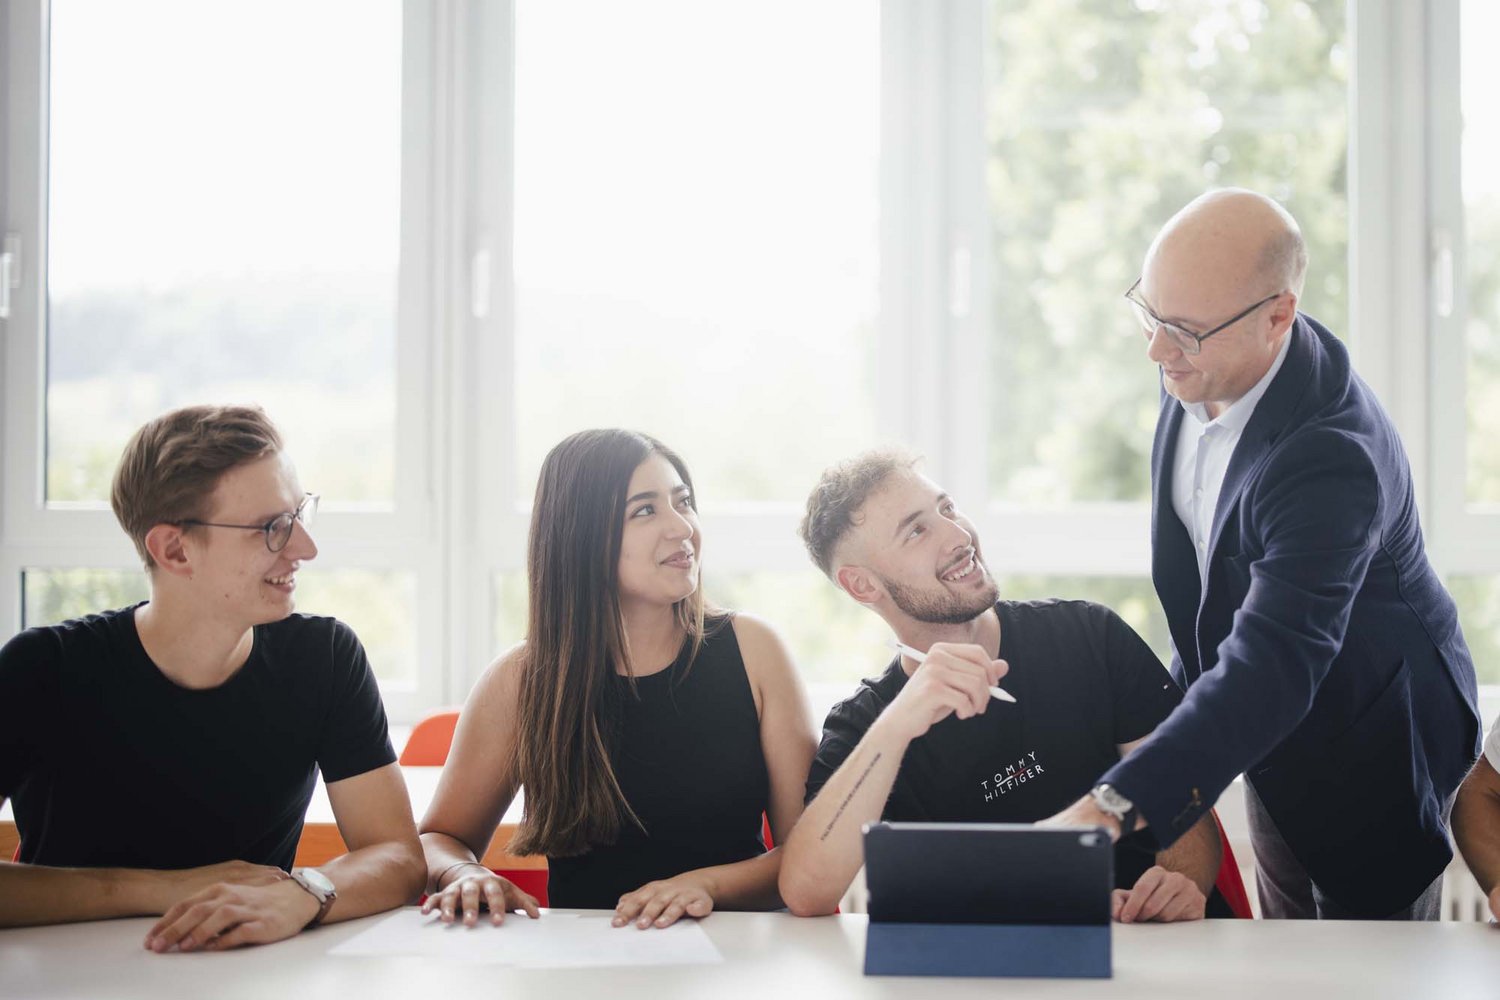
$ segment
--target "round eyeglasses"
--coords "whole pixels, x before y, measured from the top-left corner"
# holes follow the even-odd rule
[[[1172,342],[1187,355],[1197,355],[1201,353],[1203,341],[1233,325],[1267,303],[1284,293],[1279,291],[1258,301],[1207,332],[1199,334],[1157,316],[1145,302],[1138,289],[1142,279],[1138,279],[1125,294],[1148,342],[1152,339],[1158,329],[1164,329]]]
[[[173,523],[180,526],[187,525],[253,530],[263,532],[267,549],[273,553],[282,551],[290,541],[296,522],[301,522],[305,529],[310,527],[316,515],[320,498],[318,494],[306,493],[295,510],[279,514],[263,524],[253,525],[210,522],[194,519],[184,519]]]

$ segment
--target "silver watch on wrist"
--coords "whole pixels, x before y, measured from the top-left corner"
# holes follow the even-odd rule
[[[1124,836],[1134,831],[1138,814],[1136,806],[1117,789],[1108,783],[1101,783],[1090,790],[1090,795],[1094,803],[1101,811],[1115,819],[1119,825],[1120,836]]]
[[[318,926],[323,920],[337,897],[335,886],[327,876],[316,868],[306,867],[292,870],[289,877],[319,902],[319,910],[309,923],[304,926],[304,930]]]

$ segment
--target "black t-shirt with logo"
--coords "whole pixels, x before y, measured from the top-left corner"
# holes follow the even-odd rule
[[[331,783],[395,762],[381,697],[363,649],[351,629],[332,618],[298,615],[254,628],[252,654],[223,685],[198,691],[176,685],[155,666],[139,640],[132,607],[23,632],[0,648],[0,796],[12,798],[24,862],[57,866],[179,869],[237,859],[290,869],[318,771]]]
[[[995,607],[1001,624],[1000,655],[1011,669],[1000,685],[1017,698],[1015,705],[992,698],[985,713],[963,721],[951,714],[909,745],[882,817],[890,821],[1026,823],[1055,815],[1084,795],[1119,758],[1118,746],[1147,736],[1179,703],[1181,691],[1147,644],[1109,608],[1080,600],[1048,600],[1031,602],[1000,601]],[[909,680],[897,658],[880,677],[864,680],[854,695],[832,708],[808,779],[806,799],[810,802]],[[1149,840],[1141,832],[1122,839],[1116,850],[1116,884],[1128,889],[1155,860]]]

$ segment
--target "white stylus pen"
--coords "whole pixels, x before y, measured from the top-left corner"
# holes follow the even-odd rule
[[[919,663],[925,662],[928,654],[902,643],[898,640],[893,640],[893,644],[897,651]],[[1003,689],[997,686],[990,686],[988,690],[993,698],[1014,704],[1018,702],[1016,698]]]

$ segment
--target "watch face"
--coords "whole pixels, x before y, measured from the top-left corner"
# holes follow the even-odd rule
[[[1106,784],[1098,786],[1095,790],[1097,802],[1101,808],[1119,817],[1129,810],[1132,804],[1126,799],[1114,788]]]
[[[332,882],[325,875],[315,868],[302,868],[297,871],[311,886],[324,894],[329,895],[335,893],[335,888]]]

